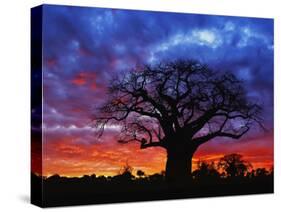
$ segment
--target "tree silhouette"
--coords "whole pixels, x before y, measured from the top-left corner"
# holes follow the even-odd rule
[[[257,168],[255,171],[255,176],[260,177],[268,176],[270,173],[269,171],[264,168]]]
[[[203,180],[207,180],[209,181],[213,179],[216,179],[220,177],[220,173],[217,170],[214,162],[211,162],[209,163],[205,161],[198,161],[197,168],[192,174],[193,175],[195,179]]]
[[[233,153],[235,154],[224,155],[226,156],[222,157],[218,163],[218,167],[223,169],[223,171],[225,171],[228,177],[244,177],[244,176],[248,170],[252,167],[251,164],[241,158],[244,156],[237,154]]]
[[[131,180],[135,177],[134,176],[133,173],[132,175],[133,169],[128,163],[127,161],[126,163],[120,170],[118,175],[114,176],[114,179],[117,180],[121,182],[121,181],[124,182]]]
[[[167,152],[166,173],[166,179],[173,181],[181,180],[191,178],[192,162],[193,155],[199,146],[217,137],[227,137],[233,139],[238,139],[249,131],[250,127],[255,123],[261,124],[261,107],[257,104],[249,101],[242,81],[238,80],[233,74],[220,72],[211,70],[208,66],[192,60],[178,60],[173,62],[161,63],[157,65],[145,65],[141,68],[130,71],[112,80],[108,89],[108,100],[99,108],[98,115],[94,119],[97,127],[100,129],[99,134],[101,136],[105,127],[111,124],[117,124],[122,127],[121,136],[119,142],[126,143],[134,141],[139,142],[142,149],[156,147],[164,148]]]
[[[140,176],[140,178],[145,176],[145,172],[141,170],[138,170],[136,173],[139,178]]]

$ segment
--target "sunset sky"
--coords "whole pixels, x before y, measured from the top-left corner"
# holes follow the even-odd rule
[[[217,71],[230,71],[245,82],[249,98],[260,103],[264,109],[263,114],[266,132],[256,128],[239,140],[221,139],[215,139],[201,146],[196,153],[194,159],[194,169],[197,160],[216,160],[228,153],[240,153],[256,167],[263,167],[270,168],[273,164],[273,20],[267,19],[233,17],[139,11],[128,10],[57,6],[44,5],[43,10],[43,158],[43,175],[48,176],[54,174],[69,176],[81,176],[85,174],[110,175],[116,175],[127,162],[135,171],[140,169],[149,174],[159,172],[165,169],[166,152],[162,149],[153,148],[141,150],[138,143],[120,144],[116,142],[121,127],[117,125],[107,127],[103,136],[98,139],[95,133],[96,129],[90,124],[94,109],[107,97],[106,89],[109,81],[114,74],[127,70],[146,63],[152,64],[165,60],[182,59],[188,58],[195,59],[208,64]],[[39,108],[33,108],[32,113],[38,113]],[[36,146],[41,140],[36,140],[32,145]],[[33,172],[40,172],[34,168]]]

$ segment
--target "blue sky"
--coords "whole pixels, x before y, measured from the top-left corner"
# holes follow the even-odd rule
[[[63,135],[70,135],[76,143],[90,143],[95,140],[92,130],[88,126],[94,107],[104,100],[108,83],[114,74],[130,69],[143,64],[153,64],[163,61],[179,59],[194,59],[207,64],[216,71],[230,71],[245,82],[249,98],[262,104],[264,111],[265,126],[271,131],[273,127],[273,55],[274,51],[273,42],[273,19],[204,15],[113,9],[43,5],[43,48],[44,124],[44,128],[49,140],[59,139]],[[113,127],[107,136],[113,135],[117,128]]]
[[[101,93],[112,73],[129,69],[138,65],[182,58],[195,59],[207,64],[219,71],[231,71],[244,80],[249,88],[249,95],[263,102],[265,109],[271,112],[266,115],[272,114],[273,74],[273,20],[269,19],[185,14],[127,10],[44,5],[44,26],[43,24],[45,82],[50,85],[50,99],[67,101],[74,96],[84,91],[87,100],[90,94]],[[82,72],[91,75],[99,89],[90,89],[87,93],[87,88],[76,88],[70,82]],[[80,102],[84,110],[92,110],[82,98]],[[272,115],[266,119],[268,123],[272,122]],[[55,107],[52,103],[46,99],[48,106]]]

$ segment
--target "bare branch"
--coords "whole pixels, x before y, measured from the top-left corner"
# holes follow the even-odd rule
[[[250,127],[246,126],[245,125],[244,130],[243,130],[239,133],[236,134],[234,133],[223,132],[221,129],[217,131],[201,137],[196,138],[192,140],[193,143],[198,146],[216,137],[226,137],[234,139],[238,139],[240,138],[249,131]]]
[[[100,137],[104,130],[106,124],[118,123],[124,127],[121,133],[125,137],[119,141],[125,143],[133,141],[137,141],[141,144],[141,148],[159,146],[167,148],[168,144],[178,142],[172,140],[180,135],[190,143],[202,144],[216,137],[226,137],[238,139],[250,130],[255,124],[263,128],[261,115],[262,109],[258,104],[250,102],[248,98],[242,82],[229,72],[224,72],[212,71],[206,66],[196,61],[188,60],[179,60],[174,62],[160,63],[154,66],[146,65],[139,69],[128,72],[113,81],[108,89],[109,99],[96,113],[101,115],[95,118],[95,123],[101,128]],[[208,131],[204,136],[200,133],[203,129]],[[235,121],[237,126],[230,124]]]

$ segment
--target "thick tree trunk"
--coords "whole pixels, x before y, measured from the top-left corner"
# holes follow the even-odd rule
[[[182,150],[183,149],[178,149],[178,151],[174,150],[167,150],[167,154],[166,171],[165,177],[168,182],[189,182],[192,178],[191,173],[192,175],[192,159],[194,151],[187,152]]]

